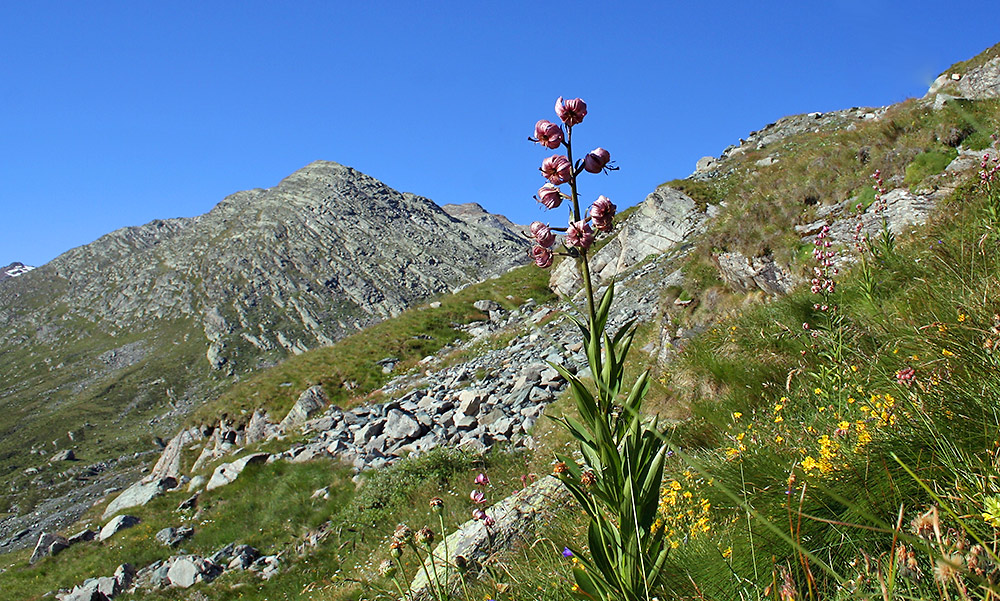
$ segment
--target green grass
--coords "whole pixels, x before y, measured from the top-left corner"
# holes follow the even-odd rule
[[[914,157],[913,161],[908,165],[905,172],[904,183],[912,187],[916,186],[924,181],[927,177],[941,173],[958,155],[957,151],[953,149],[944,149],[940,150],[928,150],[921,153]]]
[[[675,597],[735,598],[761,590],[776,580],[796,591],[796,598],[848,599],[855,585],[862,598],[881,595],[880,580],[908,598],[937,599],[943,594],[932,573],[942,553],[954,553],[963,527],[991,542],[999,532],[979,517],[999,475],[991,458],[1000,426],[1000,386],[991,375],[1000,363],[988,347],[1000,332],[1000,306],[990,292],[1000,286],[1000,238],[980,220],[985,197],[970,184],[960,189],[927,232],[900,245],[896,254],[877,266],[878,285],[870,298],[861,291],[854,273],[842,274],[837,297],[841,316],[830,326],[807,291],[752,308],[722,322],[694,340],[670,375],[678,382],[702,382],[687,394],[694,416],[674,432],[683,451],[673,476],[690,469],[713,483],[697,491],[713,506],[711,534],[690,536],[670,559]],[[940,508],[945,541],[915,539],[910,522],[932,504]],[[914,552],[922,580],[908,579],[892,571],[893,540]],[[985,598],[974,574],[960,574],[944,585],[956,592],[960,581],[972,598]],[[896,374],[907,367],[915,370],[915,384],[901,384]],[[893,457],[913,471],[936,495],[929,494]],[[842,579],[855,581],[849,588],[837,583]],[[947,516],[946,507],[953,510],[961,519]]]

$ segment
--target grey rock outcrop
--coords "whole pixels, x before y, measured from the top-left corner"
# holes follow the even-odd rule
[[[928,91],[928,95],[939,95],[940,90],[946,90],[951,93],[967,99],[983,99],[1000,97],[1000,56],[996,56],[980,65],[963,73],[959,72],[946,72],[937,78]]]
[[[179,479],[181,475],[181,456],[184,448],[202,438],[202,432],[195,427],[182,431],[169,441],[161,453],[160,457],[148,476],[144,480],[149,481],[167,478]]]
[[[126,591],[132,584],[136,573],[134,568],[129,564],[122,564],[115,571],[113,576],[107,577],[89,578],[68,592],[55,595],[61,601],[108,601]]]
[[[210,582],[224,571],[222,567],[208,559],[192,555],[173,558],[166,572],[166,579],[169,585],[180,588],[188,588],[199,582]]]
[[[235,481],[247,466],[253,464],[259,464],[264,462],[271,456],[267,453],[253,453],[230,463],[226,463],[218,466],[214,471],[212,476],[206,485],[206,490],[212,490]]]
[[[115,514],[125,509],[144,505],[164,492],[177,486],[177,479],[173,477],[165,477],[150,481],[138,481],[124,491],[111,502],[103,513],[102,519],[106,519]]]
[[[97,541],[105,541],[124,529],[130,528],[142,522],[138,517],[127,515],[117,515],[103,527],[97,537]]]
[[[617,226],[616,236],[591,257],[590,266],[595,285],[599,285],[626,271],[650,255],[661,254],[676,247],[683,241],[702,230],[709,214],[699,210],[694,200],[678,190],[662,186],[647,197],[627,220]],[[550,279],[550,286],[559,296],[570,297],[579,292],[583,285],[575,261],[565,260],[554,270]]]
[[[779,265],[770,257],[755,257],[751,259],[738,252],[728,252],[716,255],[715,260],[721,277],[730,287],[739,292],[745,292],[756,289],[761,290],[771,295],[779,295],[786,294],[803,280]]]
[[[425,573],[437,573],[442,582],[446,582],[450,589],[457,585],[459,577],[453,566],[454,559],[460,556],[465,559],[470,568],[469,574],[474,576],[478,567],[486,564],[489,557],[507,550],[516,543],[525,541],[532,530],[555,511],[572,501],[570,494],[560,481],[552,476],[545,476],[524,489],[508,497],[486,510],[486,514],[494,520],[495,524],[488,528],[483,521],[469,520],[436,546],[432,555],[425,562],[426,569],[418,570],[410,586],[417,595],[424,595],[429,584]],[[435,567],[431,567],[431,561],[437,563]]]
[[[65,537],[52,533],[42,532],[40,535],[29,561],[30,565],[45,557],[55,555],[71,545]]]
[[[193,533],[193,528],[182,526],[177,528],[169,527],[160,530],[155,536],[157,541],[166,546],[175,546],[190,537]]]
[[[281,430],[287,432],[303,424],[311,417],[324,408],[329,402],[326,394],[321,385],[316,385],[307,389],[300,395],[295,403],[288,413],[279,425]]]

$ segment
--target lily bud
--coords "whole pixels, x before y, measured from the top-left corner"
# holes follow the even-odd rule
[[[530,230],[536,241],[541,247],[551,248],[555,242],[556,236],[547,225],[537,221],[530,224]],[[488,483],[488,479],[483,473],[476,477],[476,484],[482,484],[479,477],[486,478],[485,482]]]
[[[547,120],[539,120],[535,126],[535,132],[533,140],[547,148],[552,149],[558,148],[565,138],[562,129],[559,125],[552,123]]]
[[[559,97],[555,104],[555,111],[557,115],[567,126],[571,127],[582,122],[587,113],[587,104],[580,98],[563,101],[563,97]]]
[[[610,153],[606,150],[602,148],[596,148],[585,156],[584,161],[584,169],[591,173],[599,173],[606,168],[617,169],[613,167],[608,167],[610,160]]]
[[[562,194],[558,187],[550,183],[547,183],[538,190],[538,195],[534,198],[548,209],[553,209],[559,207],[562,201]]]
[[[570,180],[572,173],[572,166],[567,157],[562,155],[554,155],[544,160],[540,169],[544,177],[548,179],[550,183],[557,185],[565,183]]]
[[[570,223],[566,235],[566,242],[567,246],[577,247],[581,250],[585,250],[589,248],[593,242],[594,236],[591,226],[584,221],[579,221]]]
[[[548,248],[536,245],[531,250],[531,256],[537,266],[543,269],[549,268],[553,262],[553,252]]]

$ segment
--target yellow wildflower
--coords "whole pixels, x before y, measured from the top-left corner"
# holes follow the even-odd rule
[[[941,354],[947,357],[953,357],[954,355],[955,354],[946,349],[943,349]]]
[[[780,411],[783,409],[784,405],[780,403],[779,403],[774,406],[774,410],[775,412]]]
[[[732,555],[733,550],[731,546],[726,549],[722,551],[722,557],[725,559],[729,559]]]
[[[743,414],[740,412],[733,412],[732,417],[737,420],[741,418]]]
[[[966,320],[967,316],[967,315],[963,313],[959,313],[958,316],[958,320],[959,322],[963,322]]]

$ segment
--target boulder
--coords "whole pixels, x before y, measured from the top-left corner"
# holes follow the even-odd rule
[[[473,306],[478,310],[487,313],[502,310],[502,306],[498,303],[493,300],[482,300],[474,301]]]
[[[161,530],[155,535],[157,541],[164,545],[173,547],[190,537],[193,533],[193,529],[189,527],[183,526],[176,528],[168,527]]]
[[[33,552],[28,562],[32,564],[45,557],[55,555],[71,545],[65,537],[53,533],[41,532]]]
[[[235,481],[247,465],[264,463],[270,456],[268,453],[255,453],[246,456],[233,462],[220,465],[214,471],[212,476],[206,486],[206,492]]]
[[[397,409],[392,409],[389,413],[384,428],[384,432],[388,438],[396,440],[407,440],[419,436],[422,430],[421,426],[412,416]]]
[[[307,389],[301,394],[292,408],[279,425],[282,431],[287,432],[303,424],[311,417],[324,408],[329,401],[321,385],[316,385]]]
[[[69,545],[73,545],[82,542],[88,542],[94,540],[97,534],[94,530],[87,528],[67,538]]]
[[[120,511],[132,507],[144,505],[164,492],[177,487],[177,479],[171,476],[148,481],[140,480],[124,491],[109,504],[103,514],[102,519],[106,519]]]
[[[428,586],[427,573],[438,573],[442,581],[454,585],[458,583],[459,575],[454,567],[454,561],[459,555],[465,559],[470,568],[465,578],[475,578],[476,568],[497,551],[510,548],[518,542],[530,542],[532,530],[557,511],[564,510],[572,496],[559,480],[552,476],[546,476],[520,491],[515,493],[486,510],[487,515],[495,519],[495,524],[488,529],[482,521],[470,520],[462,525],[437,546],[425,563],[425,569],[418,569],[409,589],[418,595]],[[436,563],[435,567],[430,566],[432,560]]]
[[[75,454],[72,449],[66,449],[56,453],[51,457],[50,462],[65,461],[72,461],[76,460]]]
[[[721,277],[731,288],[738,292],[745,292],[756,289],[761,290],[771,295],[787,294],[801,281],[786,269],[776,264],[772,257],[766,256],[749,259],[739,252],[729,252],[718,254],[714,258]]]
[[[258,409],[253,413],[244,433],[244,444],[251,445],[268,439],[277,436],[279,432],[279,427],[271,421],[263,409]]]
[[[203,437],[200,429],[192,428],[187,430],[183,430],[167,443],[162,452],[160,457],[148,476],[142,480],[147,482],[169,477],[177,479],[181,478],[181,456],[183,448]]]
[[[97,537],[97,541],[105,541],[120,531],[134,526],[142,522],[138,517],[126,515],[117,515],[103,527]]]

